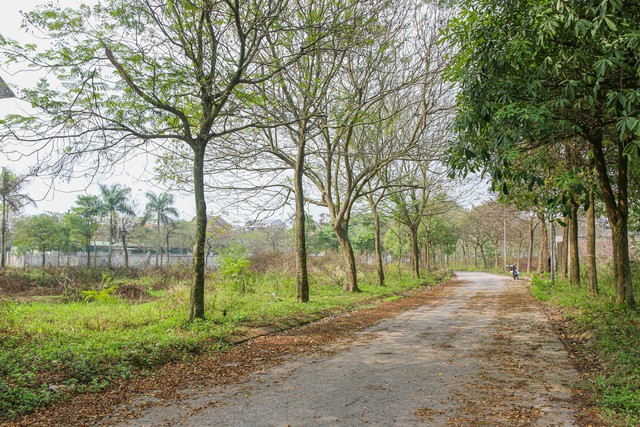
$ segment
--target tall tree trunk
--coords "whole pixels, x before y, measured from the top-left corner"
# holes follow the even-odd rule
[[[431,261],[432,259],[431,268],[433,270],[437,269],[436,252],[435,247],[431,242],[427,244],[429,245],[429,251],[431,254]]]
[[[488,260],[486,258],[484,250],[483,244],[480,245],[480,250],[484,265],[484,268],[487,269],[489,268]]]
[[[1,247],[0,266],[1,270],[6,268],[6,251],[7,243],[6,245],[8,215],[7,208],[6,197],[3,196],[2,203],[2,213],[1,236]]]
[[[569,251],[570,241],[569,232],[571,217],[570,215],[564,217],[565,226],[563,226],[563,239],[561,247],[558,251],[560,255],[561,276],[562,280],[567,278],[569,259]]]
[[[41,254],[41,267],[43,270],[46,266],[46,255],[45,251],[42,251]]]
[[[170,242],[169,233],[167,233],[166,236],[166,242],[165,240],[166,248],[166,253],[167,253],[165,265],[168,267],[170,263]]]
[[[86,241],[86,245],[87,261],[86,265],[89,267],[91,266],[91,244],[90,239]]]
[[[196,208],[196,220],[195,239],[193,258],[194,281],[192,285],[190,296],[190,307],[189,320],[201,319],[205,318],[204,290],[205,284],[205,267],[204,260],[207,218],[206,203],[204,189],[204,162],[205,144],[201,142],[193,144],[194,158],[194,192]]]
[[[431,253],[428,241],[427,241],[424,246],[425,258],[425,269],[429,272],[433,270],[433,266],[432,266],[430,258],[431,258]]]
[[[474,266],[477,270],[478,266],[478,261],[477,252],[478,246],[474,246]]]
[[[549,243],[547,227],[546,222],[542,213],[538,213],[538,218],[540,222],[541,228],[541,236],[539,254],[538,273],[550,272],[549,265]]]
[[[464,244],[462,242],[461,245],[460,244],[463,254],[463,263],[465,263],[465,267],[468,265],[467,252]]]
[[[460,246],[462,246],[463,255],[463,259],[462,261],[466,268],[469,264],[469,260],[470,254],[469,247],[465,244],[464,243]]]
[[[379,286],[385,286],[384,268],[382,256],[381,232],[380,225],[380,220],[377,208],[373,207],[372,209],[374,224],[374,238],[375,258],[377,274],[377,282]]]
[[[129,261],[127,245],[126,240],[126,234],[122,233],[122,241],[124,253],[124,265],[125,269],[128,269],[129,265]]]
[[[534,237],[534,227],[533,225],[534,219],[533,215],[530,219],[529,230],[529,244],[527,260],[527,273],[531,272],[532,263],[533,259]]]
[[[162,268],[162,260],[163,256],[162,251],[162,241],[160,231],[160,214],[158,213],[156,226],[157,228],[157,234],[156,238],[158,243],[158,252],[156,256],[156,267],[158,267]]]
[[[600,131],[591,140],[594,152],[594,159],[597,175],[612,233],[613,256],[616,298],[616,304],[634,307],[635,303],[630,265],[628,233],[628,160],[623,141],[618,141],[617,154],[617,199],[607,171],[607,167],[602,145],[603,135]]]
[[[523,233],[519,232],[518,239],[516,255],[516,259],[515,263],[519,270],[520,270],[521,253],[524,239],[523,240],[522,234]]]
[[[596,239],[595,216],[595,205],[594,207],[595,199],[594,192],[592,189],[589,193],[589,207],[587,211],[587,259],[586,268],[587,278],[589,285],[590,292],[594,295],[598,294],[597,266],[596,257]]]
[[[579,258],[578,235],[578,203],[575,201],[571,201],[571,214],[569,226],[569,236],[570,258],[570,274],[569,274],[571,285],[578,287],[580,286],[580,267]]]
[[[113,216],[111,212],[109,214],[109,237],[108,258],[108,267],[111,268],[112,266],[112,253],[113,233]]]
[[[470,251],[468,246],[466,245],[465,244],[466,249],[465,260],[466,265],[468,266],[469,265]]]
[[[348,224],[343,222],[333,226],[342,248],[345,265],[345,282],[343,288],[344,292],[359,292],[357,281],[357,271],[354,251],[348,235]]]
[[[415,278],[420,278],[420,270],[419,266],[420,262],[420,255],[418,237],[418,226],[416,225],[414,226],[408,226],[409,230],[411,239],[411,255],[410,259],[411,263],[412,276]]]
[[[631,279],[630,259],[629,255],[628,232],[626,220],[619,219],[615,222],[610,222],[612,233],[613,254],[615,278],[616,304],[621,305],[626,305],[629,307],[635,307],[635,302]]]
[[[299,144],[294,177],[295,211],[296,243],[296,298],[297,302],[302,303],[308,302],[310,298],[306,245],[306,217],[304,209],[303,174],[305,149],[304,144]]]

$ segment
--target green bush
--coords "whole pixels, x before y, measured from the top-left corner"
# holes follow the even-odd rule
[[[225,248],[221,253],[218,268],[218,272],[222,280],[232,284],[236,290],[247,293],[252,280],[252,275],[250,270],[251,262],[244,246],[238,243],[234,243]]]

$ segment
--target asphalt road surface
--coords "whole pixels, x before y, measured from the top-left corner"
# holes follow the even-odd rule
[[[138,398],[126,408],[137,407],[137,417],[118,424],[122,426],[340,426],[570,426],[577,425],[578,409],[572,400],[572,389],[578,381],[578,374],[538,303],[532,299],[522,281],[490,274],[460,272],[445,294],[422,306],[385,321],[358,334],[355,340],[334,345],[330,352],[312,353],[253,373],[247,380],[222,386],[205,386],[184,390],[178,399]]]

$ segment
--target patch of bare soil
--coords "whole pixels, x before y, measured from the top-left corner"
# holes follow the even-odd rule
[[[26,277],[17,276],[8,274],[6,270],[0,270],[0,299],[6,298],[27,300],[33,298],[59,295],[60,291],[57,289],[52,287],[46,288],[40,287],[36,285]]]
[[[119,411],[117,415],[108,417],[114,407],[125,405],[140,397],[146,397],[150,407],[156,401],[180,397],[180,392],[190,387],[205,384],[212,386],[230,384],[247,379],[253,372],[277,365],[292,357],[315,352],[333,352],[327,345],[339,341],[343,342],[353,338],[356,333],[383,320],[437,299],[446,297],[452,287],[439,285],[412,292],[397,300],[383,303],[374,308],[358,310],[335,316],[331,316],[309,324],[282,332],[256,337],[224,351],[203,355],[190,362],[171,362],[161,367],[151,375],[145,377],[118,381],[101,393],[88,393],[75,396],[66,401],[56,403],[12,423],[2,424],[8,426],[89,426],[97,424],[110,425],[138,417],[146,405],[137,405],[130,411]]]

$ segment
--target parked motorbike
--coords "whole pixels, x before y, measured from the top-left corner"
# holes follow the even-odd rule
[[[519,279],[519,275],[520,273],[515,264],[513,265],[507,265],[507,267],[511,273],[513,279]]]

